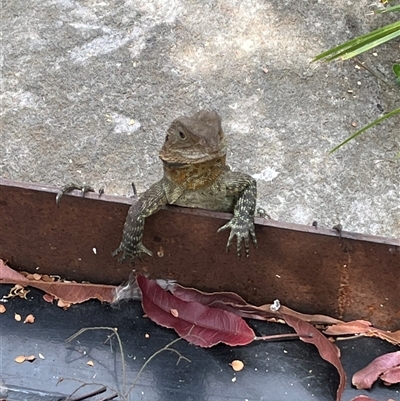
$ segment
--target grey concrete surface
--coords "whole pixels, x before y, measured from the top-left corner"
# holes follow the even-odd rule
[[[179,115],[192,113],[201,108],[213,108],[221,114],[229,143],[228,162],[234,169],[248,172],[258,179],[259,203],[273,219],[308,224],[315,220],[322,226],[330,227],[340,222],[346,230],[400,238],[400,158],[400,118],[390,120],[372,130],[333,155],[328,154],[329,150],[357,129],[388,111],[400,106],[400,92],[387,86],[352,61],[327,64],[309,62],[315,55],[334,45],[394,20],[399,15],[368,16],[367,12],[381,4],[376,0],[349,1],[345,0],[264,1],[260,0],[144,0],[109,1],[93,0],[3,0],[1,11],[2,48],[1,109],[1,174],[7,178],[58,185],[73,179],[104,187],[107,193],[130,194],[133,180],[140,193],[161,176],[162,168],[157,156],[169,123]],[[395,40],[359,58],[390,80],[392,63],[400,61],[399,40]]]

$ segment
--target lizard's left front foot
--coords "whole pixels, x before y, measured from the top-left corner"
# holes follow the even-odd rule
[[[56,205],[59,206],[60,201],[63,195],[75,189],[81,190],[83,192],[83,196],[88,192],[95,192],[93,188],[93,187],[90,186],[85,184],[71,183],[67,183],[69,184],[64,185],[59,191],[56,196]],[[101,192],[100,195],[101,197]]]
[[[249,257],[249,251],[250,235],[255,247],[257,247],[257,239],[256,239],[254,223],[252,220],[245,219],[238,217],[233,217],[229,222],[220,228],[219,228],[217,232],[220,232],[226,229],[230,228],[231,230],[227,244],[227,252],[235,236],[237,237],[237,253],[239,258],[241,256],[242,244],[243,239],[244,243],[246,257]]]

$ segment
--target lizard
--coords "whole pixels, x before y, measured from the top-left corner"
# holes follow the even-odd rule
[[[226,248],[228,250],[235,236],[237,240],[237,255],[241,256],[243,241],[246,257],[249,257],[249,249],[250,237],[257,248],[257,242],[254,224],[257,190],[256,181],[250,175],[239,172],[233,172],[226,163],[227,140],[222,128],[221,116],[215,111],[202,110],[189,117],[181,116],[173,121],[167,131],[164,143],[159,153],[163,166],[163,177],[149,188],[130,208],[127,215],[120,244],[112,255],[122,254],[120,261],[129,258],[141,257],[142,253],[152,256],[152,252],[143,245],[142,240],[146,218],[155,213],[163,206],[167,204],[233,213],[232,219],[220,228],[216,232],[231,229]]]

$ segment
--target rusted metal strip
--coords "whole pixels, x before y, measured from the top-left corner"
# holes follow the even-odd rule
[[[400,240],[343,232],[340,239],[335,230],[303,226],[258,218],[256,230],[259,244],[259,249],[250,249],[250,259],[238,259],[234,249],[226,254],[227,232],[217,234],[217,230],[229,218],[229,214],[174,207],[167,207],[146,220],[144,243],[156,255],[137,262],[132,266],[128,261],[121,264],[110,255],[119,243],[126,214],[132,199],[122,197],[89,193],[83,199],[79,190],[63,198],[58,209],[55,203],[57,188],[36,184],[0,179],[0,214],[1,222],[0,257],[9,261],[10,266],[17,269],[46,274],[57,274],[67,279],[84,280],[96,283],[117,284],[127,280],[132,270],[145,273],[154,278],[176,279],[180,284],[210,291],[234,291],[250,302],[257,304],[267,303],[277,298],[284,304],[306,313],[322,313],[345,319],[366,318],[381,328],[392,329],[400,327]]]

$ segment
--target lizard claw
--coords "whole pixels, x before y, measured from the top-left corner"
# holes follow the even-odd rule
[[[237,254],[239,258],[241,256],[242,248],[242,242],[244,239],[244,243],[245,253],[247,258],[249,257],[250,239],[250,235],[255,247],[258,245],[257,240],[255,233],[254,223],[251,221],[246,221],[238,217],[233,217],[230,221],[223,226],[218,229],[217,232],[220,232],[229,228],[231,229],[227,244],[226,250],[228,251],[233,240],[236,235],[237,239]]]
[[[93,188],[89,185],[83,184],[73,183],[69,183],[65,185],[58,191],[58,192],[56,196],[56,204],[59,208],[59,204],[61,199],[64,194],[69,192],[75,189],[81,190],[83,194],[81,195],[83,196],[88,192],[95,192]],[[100,195],[101,197],[101,192]]]

